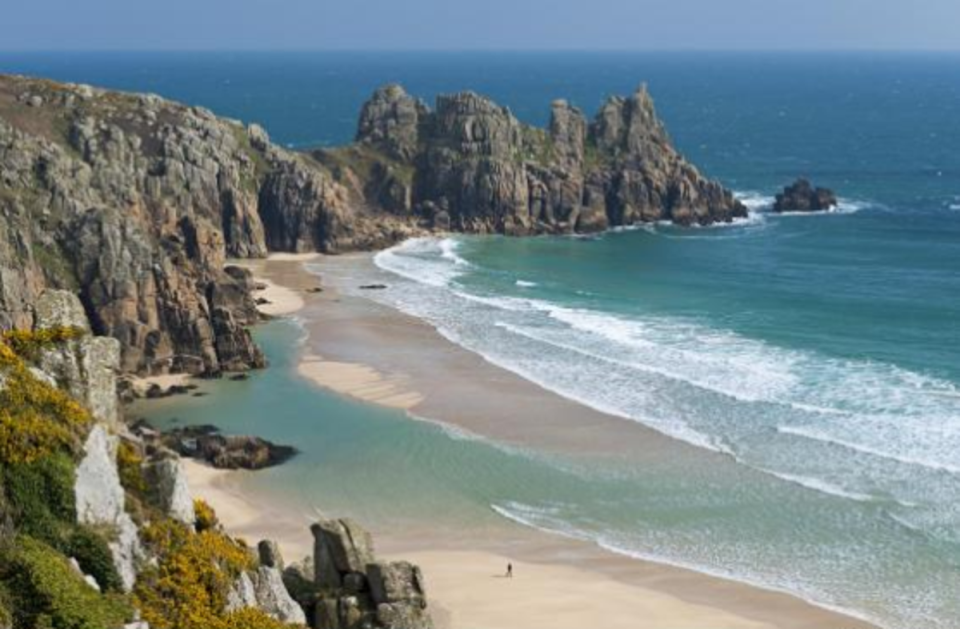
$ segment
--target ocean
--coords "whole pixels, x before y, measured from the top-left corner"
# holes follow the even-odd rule
[[[608,94],[624,94],[646,81],[677,147],[707,175],[718,178],[751,208],[750,218],[729,226],[683,229],[659,224],[587,237],[511,238],[461,236],[410,241],[374,257],[390,289],[364,295],[429,322],[450,340],[558,394],[719,455],[697,461],[576,461],[505,448],[421,423],[390,421],[390,411],[338,400],[276,368],[253,380],[242,395],[168,402],[162,412],[289,439],[296,434],[306,454],[255,482],[286,480],[300,498],[347,510],[363,495],[366,515],[384,518],[447,510],[509,520],[595,542],[619,553],[676,564],[798,594],[820,604],[855,611],[894,629],[960,627],[960,224],[960,54],[552,54],[213,53],[200,55],[175,54],[0,55],[0,70],[160,94],[265,126],[277,142],[294,147],[335,145],[351,140],[360,104],[379,83],[400,82],[427,101],[440,92],[470,89],[492,96],[526,122],[544,124],[553,98],[565,97],[591,115]],[[836,190],[842,202],[835,212],[809,216],[776,216],[769,211],[774,192],[800,175]],[[283,365],[299,334],[291,323],[274,323],[257,332],[276,365]],[[404,512],[371,513],[372,491],[359,479],[382,478],[382,496],[416,493]],[[362,474],[344,485],[313,479],[335,473],[334,462]],[[322,409],[323,437],[301,425],[303,413],[317,413]],[[288,418],[263,427],[263,412],[280,404]],[[374,448],[362,467],[350,457],[363,448]]]

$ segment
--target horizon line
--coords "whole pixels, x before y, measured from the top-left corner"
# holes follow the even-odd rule
[[[90,48],[0,48],[0,54],[111,54],[118,53],[175,54],[179,53],[254,54],[329,53],[380,54],[554,54],[664,53],[727,54],[825,54],[837,53],[890,54],[960,53],[960,48],[893,48],[871,47],[785,48],[589,48],[484,48],[477,47],[455,48],[265,48],[209,48],[193,47],[171,48],[132,48],[120,47]]]

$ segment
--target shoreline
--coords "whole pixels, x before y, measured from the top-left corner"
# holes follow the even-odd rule
[[[482,629],[551,627],[557,629],[593,626],[602,616],[604,628],[635,627],[638,616],[646,619],[645,626],[675,629],[704,627],[810,629],[817,627],[867,628],[874,624],[821,607],[792,595],[658,562],[632,558],[603,549],[596,545],[506,522],[495,534],[462,542],[453,531],[432,538],[428,549],[420,535],[399,536],[375,530],[375,537],[387,556],[406,559],[422,565],[428,581],[428,594],[440,627]],[[321,293],[303,294],[321,281],[303,266],[318,256],[284,256],[244,263],[272,293],[258,292],[286,315],[296,313],[310,336],[297,372],[319,386],[362,401],[406,410],[409,415],[453,426],[482,437],[550,450],[621,454],[641,445],[670,443],[676,449],[675,441],[647,428],[593,411],[545,390],[449,342],[426,323],[360,298],[343,297],[328,287]],[[260,515],[264,500],[244,493],[241,472],[215,471],[191,460],[187,476],[196,495],[212,503],[228,531],[251,539],[277,538],[288,557],[304,557],[310,547],[307,515],[270,510],[268,519]],[[541,409],[535,428],[518,421],[504,426],[503,411],[533,404]],[[509,591],[494,577],[510,560],[524,580],[511,580]],[[441,353],[441,364],[424,364],[411,349],[430,346],[432,360]],[[498,398],[463,412],[462,399]],[[433,386],[429,373],[445,372],[444,388]],[[573,605],[560,605],[557,592]],[[490,386],[495,386],[498,396],[489,396]]]

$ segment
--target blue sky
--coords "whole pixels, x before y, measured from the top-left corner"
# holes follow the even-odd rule
[[[4,0],[0,16],[3,34],[0,45],[4,50],[121,49],[227,49],[231,50],[320,49],[642,49],[960,49],[960,0],[325,0],[20,0]]]

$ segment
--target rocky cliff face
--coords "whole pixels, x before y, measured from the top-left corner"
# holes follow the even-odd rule
[[[433,111],[395,85],[379,89],[363,108],[354,145],[310,154],[288,152],[272,144],[264,129],[218,118],[208,111],[145,95],[131,95],[19,77],[0,76],[0,329],[33,325],[40,293],[49,288],[78,292],[95,333],[120,340],[122,371],[146,374],[172,372],[215,373],[261,367],[265,360],[246,329],[258,320],[249,273],[226,264],[229,257],[262,257],[270,251],[318,251],[330,253],[387,247],[402,239],[434,229],[514,235],[592,231],[660,219],[684,225],[726,222],[747,212],[720,184],[706,179],[673,148],[645,88],[628,98],[611,98],[591,122],[563,100],[553,103],[550,127],[540,130],[520,123],[510,111],[475,93],[440,96]]]
[[[316,152],[318,160],[330,166],[343,184],[370,205],[378,206],[387,214],[412,217],[427,227],[465,231],[516,234],[598,231],[613,226],[665,220],[684,225],[726,222],[746,215],[746,208],[718,183],[705,178],[675,150],[644,86],[629,98],[611,97],[589,124],[581,112],[564,101],[553,102],[549,128],[540,129],[521,124],[508,110],[473,92],[438,97],[434,112],[395,85],[378,90],[362,111],[355,146]]]
[[[249,275],[238,269],[224,269],[228,257],[264,257],[269,249],[334,251],[387,245],[408,233],[351,216],[347,192],[307,156],[295,155],[271,145],[263,130],[218,118],[206,110],[178,105],[153,96],[125,95],[91,88],[16,77],[0,77],[0,328],[32,326],[38,298],[46,287],[78,291],[95,333],[117,338],[122,346],[121,368],[127,372],[156,373],[171,371],[209,373],[263,366],[263,357],[245,327],[257,320]]]

